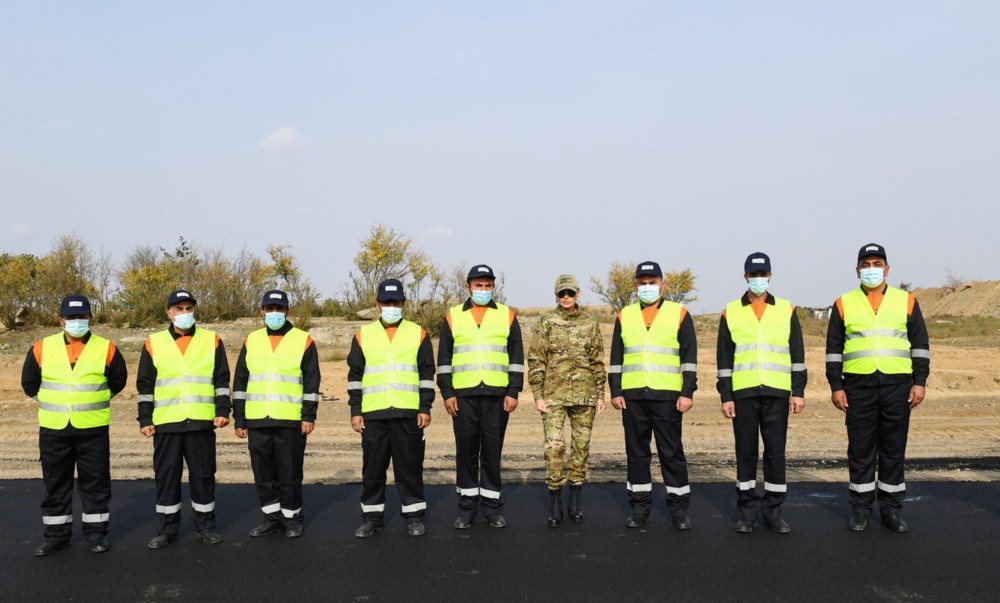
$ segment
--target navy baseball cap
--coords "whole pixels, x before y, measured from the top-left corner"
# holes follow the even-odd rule
[[[494,272],[490,266],[483,264],[472,266],[467,277],[467,282],[471,282],[472,279],[477,278],[487,278],[495,280]]]
[[[762,271],[767,272],[771,272],[771,266],[769,256],[768,256],[762,252],[754,252],[746,258],[744,266],[744,272],[748,274]]]
[[[398,279],[387,279],[378,284],[376,300],[379,302],[396,301],[405,301],[405,295],[403,285]]]
[[[862,246],[858,253],[858,261],[860,262],[864,257],[875,256],[880,257],[887,261],[887,256],[884,247],[876,243],[869,243],[869,244]]]
[[[197,306],[197,301],[188,290],[180,289],[174,291],[169,295],[166,306],[168,308],[182,301],[188,301]]]
[[[262,300],[260,305],[262,308],[270,305],[279,306],[287,308],[289,307],[289,303],[287,294],[280,290],[269,290],[263,294]]]
[[[646,261],[637,265],[635,273],[635,278],[638,278],[642,276],[653,276],[662,278],[663,273],[658,263],[651,261]]]
[[[92,314],[90,304],[88,299],[85,295],[77,294],[67,295],[62,301],[60,308],[60,316],[64,317],[67,316]]]

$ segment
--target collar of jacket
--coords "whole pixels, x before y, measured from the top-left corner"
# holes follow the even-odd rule
[[[741,299],[742,306],[750,305],[752,303],[749,296],[749,292],[745,292]],[[765,302],[770,305],[775,305],[775,298],[770,292],[766,292]]]

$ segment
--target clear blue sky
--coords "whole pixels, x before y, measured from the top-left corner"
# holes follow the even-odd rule
[[[691,268],[699,278],[694,313],[714,312],[742,292],[742,259],[753,250],[769,252],[776,272],[771,290],[799,305],[823,306],[856,283],[853,267],[858,246],[874,240],[888,247],[892,281],[937,286],[949,269],[970,279],[996,279],[1000,138],[1000,2],[921,2],[889,2],[212,2],[0,2],[0,250],[45,254],[58,234],[75,232],[120,260],[138,243],[171,247],[179,237],[232,252],[290,243],[312,280],[327,297],[341,292],[360,241],[376,221],[406,232],[440,264],[487,262],[506,275],[509,303],[525,306],[549,304],[554,276],[569,271],[585,282],[617,261],[657,260],[668,270]]]

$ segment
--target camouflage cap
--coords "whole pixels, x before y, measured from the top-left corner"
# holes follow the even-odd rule
[[[554,287],[554,294],[564,290],[571,290],[577,294],[581,289],[577,280],[573,275],[565,274],[566,275],[561,275],[556,279]]]

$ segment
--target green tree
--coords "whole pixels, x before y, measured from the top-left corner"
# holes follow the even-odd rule
[[[272,274],[266,262],[245,249],[235,256],[227,257],[221,249],[200,251],[196,272],[189,287],[198,300],[199,312],[202,320],[226,320],[255,315],[260,294],[269,287],[268,277]]]
[[[374,306],[377,284],[388,278],[395,278],[402,281],[412,295],[414,287],[419,294],[426,280],[431,280],[435,277],[434,270],[425,254],[417,250],[411,250],[412,240],[393,228],[382,224],[375,224],[370,229],[368,237],[361,242],[361,248],[354,258],[355,270],[349,273],[349,287],[345,294],[348,308],[354,312]],[[415,284],[412,279],[415,270],[420,278]]]
[[[624,307],[635,302],[637,298],[634,265],[620,262],[613,262],[603,281],[595,277],[591,277],[591,285],[596,294],[616,311],[620,311]],[[665,272],[664,277],[664,299],[684,304],[696,301],[694,282],[696,278],[689,268],[678,272]]]
[[[319,295],[310,281],[302,273],[299,262],[289,251],[291,247],[286,245],[268,247],[267,251],[272,263],[267,269],[267,275],[270,287],[280,289],[286,292],[293,307],[294,313],[298,320],[298,326],[304,328],[308,326],[309,320],[316,312]]]
[[[669,272],[665,273],[664,278],[665,285],[663,297],[668,300],[683,304],[688,304],[697,300],[697,296],[693,294],[696,289],[694,285],[696,278],[690,269],[685,269],[678,272]]]
[[[29,254],[12,255],[4,254],[0,256],[0,321],[7,329],[15,329],[18,314],[23,310],[29,310],[34,302],[34,296],[36,269],[39,260],[36,256]]]
[[[604,282],[596,277],[591,278],[592,288],[599,298],[609,305],[617,312],[636,300],[636,291],[634,273],[634,264],[628,264],[620,262],[613,262],[607,273]]]
[[[103,310],[101,306],[96,283],[98,279],[98,268],[92,251],[77,233],[60,235],[54,243],[51,251],[36,264],[36,320],[46,324],[54,324],[57,319],[61,300],[68,294],[84,294],[93,301],[93,314],[100,315]]]
[[[164,320],[164,303],[170,292],[179,286],[181,281],[179,265],[163,251],[147,245],[139,245],[131,251],[124,262],[119,277],[121,289],[116,298],[115,309],[115,322],[137,325],[152,325]]]

